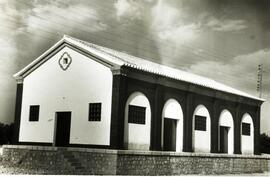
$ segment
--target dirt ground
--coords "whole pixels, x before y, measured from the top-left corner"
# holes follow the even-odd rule
[[[32,171],[22,169],[20,168],[16,168],[8,167],[1,165],[0,166],[0,175],[47,175],[48,173],[46,171],[42,170],[30,170]],[[235,177],[241,177],[239,176],[247,177],[265,176],[270,177],[270,172],[266,172],[268,173],[252,174],[236,174],[218,175],[185,175],[182,177],[194,177],[199,176],[199,177],[203,176],[212,177],[218,176]]]

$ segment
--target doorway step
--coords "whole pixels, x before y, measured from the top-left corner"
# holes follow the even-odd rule
[[[69,164],[73,170],[75,174],[80,174],[80,175],[84,174],[86,170],[84,166],[81,163],[75,156],[71,151],[67,151],[65,147],[64,149],[61,149],[60,153],[67,163],[69,163]]]

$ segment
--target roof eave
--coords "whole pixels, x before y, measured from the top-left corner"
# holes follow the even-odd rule
[[[56,48],[64,42],[66,41],[65,37],[64,37],[56,43],[41,55],[25,67],[18,72],[13,75],[13,77],[17,80],[23,78],[23,74],[28,70],[34,66],[45,56]]]

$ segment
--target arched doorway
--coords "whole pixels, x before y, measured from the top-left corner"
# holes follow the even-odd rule
[[[195,110],[193,116],[193,148],[194,152],[210,152],[211,144],[210,145],[211,135],[211,124],[210,115],[207,109],[204,105],[198,105]]]
[[[124,145],[125,149],[147,150],[149,150],[150,146],[150,140],[151,118],[151,110],[149,101],[145,95],[140,92],[133,92],[129,97],[126,103],[125,108],[125,114],[124,135]]]
[[[171,151],[182,152],[183,144],[183,112],[181,107],[179,103],[174,99],[170,99],[168,100],[167,100],[163,108],[162,115],[162,120],[161,141],[162,149],[166,151]]]
[[[222,154],[223,153],[233,154],[234,148],[234,127],[233,118],[231,114],[228,110],[223,110],[220,115],[219,122],[219,150]]]
[[[250,115],[246,113],[246,114],[243,115],[241,125],[241,146],[242,154],[253,154],[254,152],[254,125],[252,119]]]

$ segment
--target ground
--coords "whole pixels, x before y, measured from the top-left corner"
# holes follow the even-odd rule
[[[49,174],[46,171],[42,170],[30,170],[32,171],[22,169],[20,168],[8,167],[1,165],[0,166],[0,174],[3,175],[3,174],[10,175],[30,175],[34,174],[43,175]],[[233,174],[219,175],[218,176],[234,177],[237,176],[237,177],[244,176],[242,177],[257,176],[265,176],[269,177],[270,176],[270,172],[266,172],[268,173],[252,174],[238,174],[232,175]],[[196,175],[188,175],[185,177],[195,177]],[[212,175],[210,175],[206,177],[215,177]],[[199,176],[205,176],[203,175],[197,175]],[[186,176],[182,176],[184,177]]]
[[[27,170],[27,171],[21,168],[8,167],[6,166],[0,165],[0,174],[3,175],[1,174],[14,175],[26,175],[30,174],[28,175],[33,174],[48,174],[45,171],[41,170],[30,170],[32,171]]]

